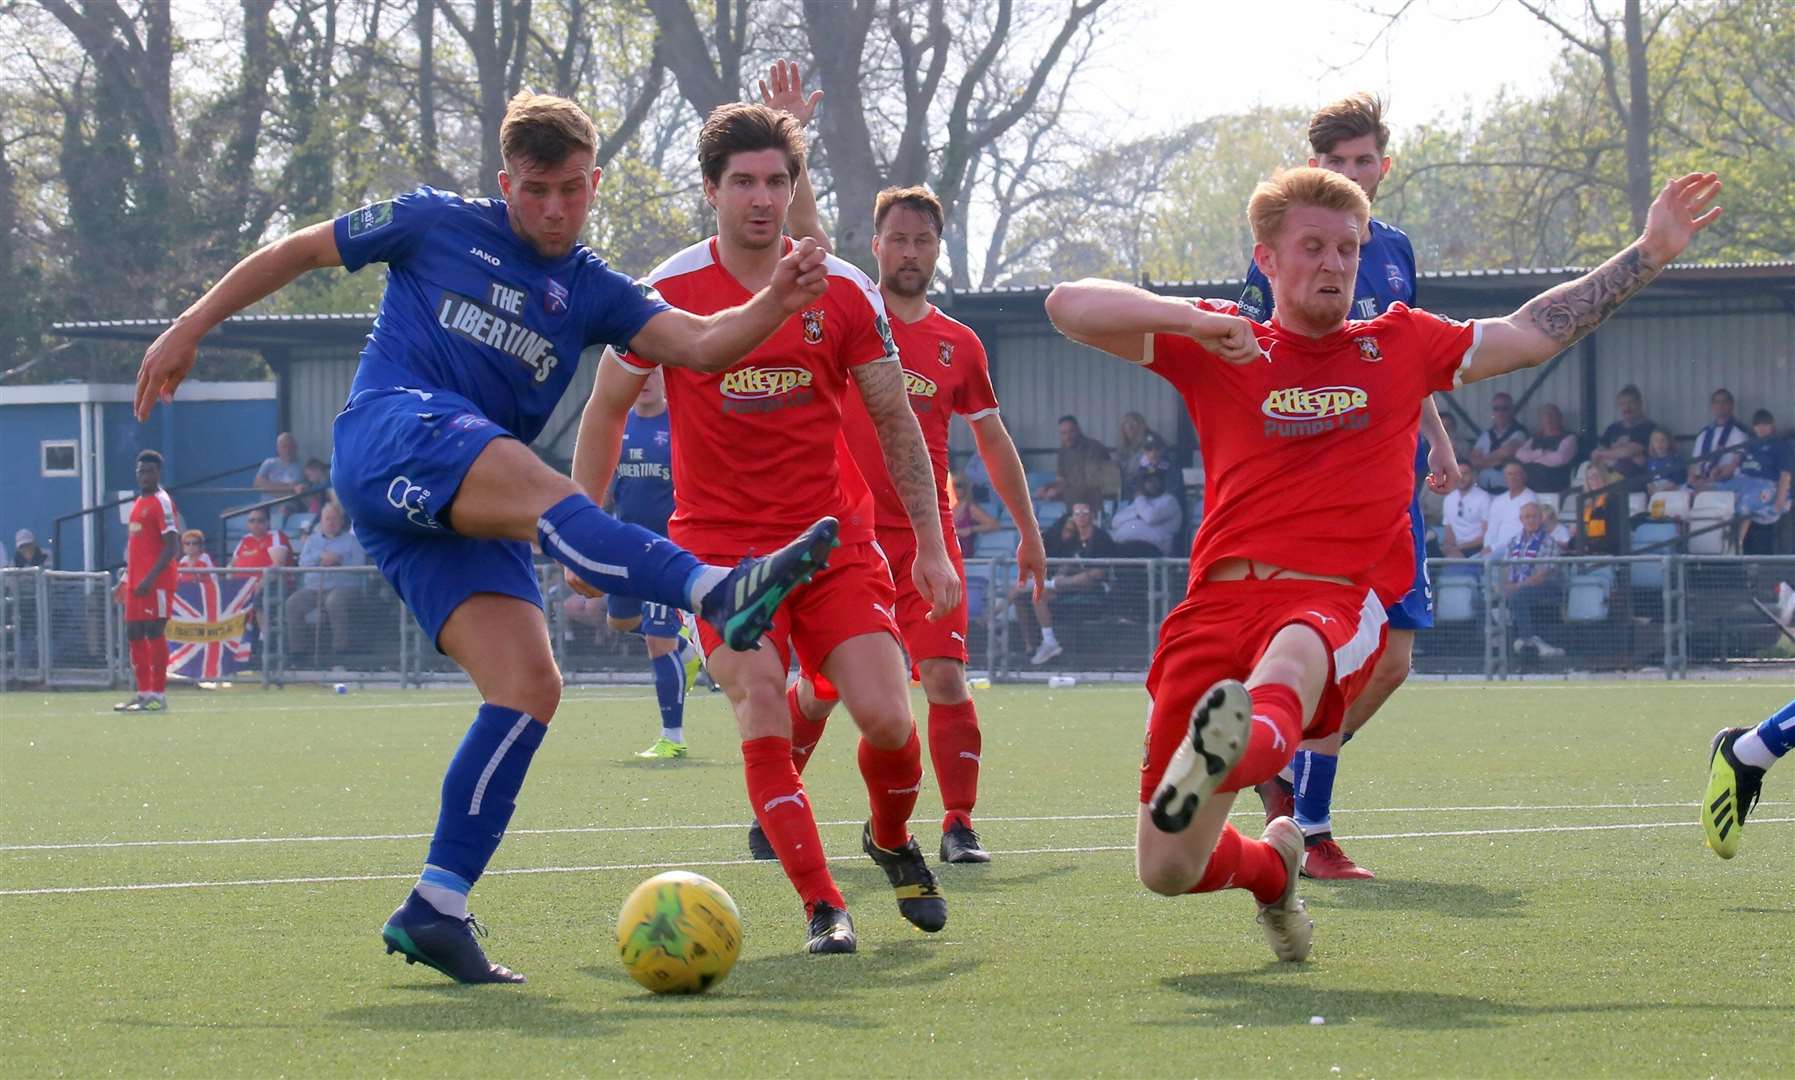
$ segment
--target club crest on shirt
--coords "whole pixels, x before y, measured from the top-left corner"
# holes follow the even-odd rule
[[[552,279],[548,279],[546,291],[543,300],[544,306],[549,314],[560,314],[565,312],[568,307],[569,293],[566,287]]]
[[[1362,337],[1355,340],[1362,360],[1373,363],[1381,361],[1382,357],[1376,337]]]
[[[1407,293],[1407,283],[1399,267],[1393,263],[1386,265],[1387,278],[1393,292],[1399,296]]]
[[[938,360],[945,367],[951,367],[954,348],[952,343],[943,339],[938,342]]]
[[[808,344],[815,345],[821,344],[823,340],[824,313],[823,309],[811,309],[801,312],[805,340]]]
[[[670,430],[658,429],[654,433],[654,441],[657,446],[667,446],[670,442]]]

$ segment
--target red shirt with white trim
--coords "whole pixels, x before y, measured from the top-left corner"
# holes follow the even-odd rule
[[[126,566],[128,587],[134,589],[145,580],[164,548],[166,534],[178,533],[175,505],[166,490],[159,488],[152,494],[139,496],[133,504],[129,517]],[[171,558],[151,585],[152,589],[174,590],[177,586],[178,574],[176,559]]]
[[[231,557],[230,566],[240,568],[267,568],[273,565],[270,549],[277,546],[292,550],[292,544],[281,530],[271,529],[260,537],[252,533],[244,535],[236,546]]]
[[[1183,335],[1153,334],[1146,343],[1143,365],[1172,384],[1184,399],[1201,440],[1206,477],[1205,513],[1190,556],[1193,585],[1219,559],[1242,557],[1305,573],[1341,577],[1370,586],[1386,604],[1396,602],[1412,585],[1415,570],[1409,516],[1420,409],[1429,392],[1452,390],[1477,349],[1481,328],[1396,303],[1376,319],[1352,322],[1322,338],[1307,338],[1277,324],[1254,326],[1261,349],[1270,354],[1243,365],[1227,363]],[[1235,303],[1203,299],[1209,309],[1235,315]]]
[[[931,305],[928,314],[914,324],[892,319],[892,332],[904,368],[906,389],[930,455],[943,523],[951,521],[947,484],[949,420],[957,413],[972,421],[997,413],[998,403],[989,376],[987,356],[981,341],[971,329]],[[909,528],[909,518],[902,499],[890,477],[873,422],[858,394],[849,394],[843,410],[844,439],[872,493],[877,528]]]
[[[836,449],[844,396],[854,396],[851,369],[862,364],[897,359],[880,293],[864,272],[831,255],[826,258],[828,289],[821,298],[785,322],[769,339],[729,370],[711,375],[673,366],[665,370],[675,477],[675,511],[669,523],[669,537],[686,549],[708,556],[736,556],[763,552],[782,544],[823,514],[841,518],[844,544],[872,540],[871,521],[857,520]],[[670,258],[644,279],[671,305],[703,316],[748,302],[753,295],[723,267],[714,237]],[[617,360],[633,372],[647,374],[654,362],[624,353]]]

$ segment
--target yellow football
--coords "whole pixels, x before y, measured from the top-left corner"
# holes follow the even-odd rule
[[[623,904],[617,926],[620,957],[625,970],[639,984],[656,993],[702,993],[725,979],[739,955],[742,938],[740,916],[734,901],[725,890],[705,876],[683,871],[669,871],[648,879],[636,887]]]

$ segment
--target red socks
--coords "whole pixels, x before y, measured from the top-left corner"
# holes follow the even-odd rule
[[[946,813],[943,822],[943,830],[957,822],[971,827],[970,814],[976,803],[982,742],[974,702],[970,700],[953,704],[929,704],[928,731],[929,751]]]
[[[136,690],[140,693],[154,693],[154,678],[152,673],[149,652],[150,641],[141,637],[128,640],[129,652]]]
[[[1267,683],[1249,690],[1253,711],[1253,716],[1248,747],[1240,760],[1218,788],[1222,792],[1242,790],[1271,779],[1291,761],[1303,737],[1302,705],[1295,690],[1287,685]]]
[[[146,641],[151,676],[153,683],[152,690],[158,694],[165,693],[166,689],[170,650],[167,638],[162,635]]]
[[[1270,904],[1280,899],[1288,883],[1288,873],[1282,857],[1272,846],[1262,841],[1246,838],[1231,824],[1225,824],[1200,881],[1189,892],[1202,893],[1234,888],[1249,889],[1260,903]]]
[[[901,748],[881,751],[862,737],[858,751],[859,765],[867,787],[871,814],[871,832],[874,843],[888,851],[903,848],[910,838],[908,819],[917,802],[922,776],[920,741],[913,726],[908,739]]]
[[[755,815],[808,912],[817,901],[826,901],[842,910],[847,907],[829,872],[815,819],[793,762],[791,741],[775,736],[746,740],[742,745],[747,790]]]
[[[800,708],[798,696],[798,682],[794,681],[788,689],[787,700],[792,729],[791,744],[792,759],[797,771],[800,775],[810,759],[825,729],[827,717],[820,721],[813,721],[806,717]]]

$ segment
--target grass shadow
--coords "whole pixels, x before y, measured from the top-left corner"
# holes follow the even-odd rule
[[[429,1000],[364,1005],[326,1013],[323,1020],[352,1027],[413,1033],[451,1033],[473,1030],[506,1032],[526,1037],[583,1039],[606,1033],[615,1017],[596,1009],[573,1007],[554,997],[534,994],[520,987],[440,985],[428,986],[397,984],[390,989],[428,996]]]
[[[1370,882],[1350,882],[1334,883],[1305,880],[1298,890],[1308,904],[1316,908],[1355,911],[1425,911],[1453,917],[1481,919],[1519,917],[1528,903],[1521,889],[1493,888],[1473,882],[1442,882],[1380,878]]]
[[[1307,975],[1317,969],[1273,962],[1258,970],[1173,976],[1161,980],[1166,988],[1200,999],[1194,1017],[1218,1026],[1285,1027],[1309,1025],[1313,1016],[1324,1016],[1327,1025],[1370,1024],[1386,1029],[1423,1031],[1492,1029],[1514,1023],[1569,1016],[1622,1016],[1643,1012],[1690,1011],[1786,1013],[1786,1008],[1775,1005],[1748,1005],[1730,1001],[1689,1003],[1628,1001],[1585,1004],[1522,1004],[1495,997],[1406,988],[1376,989],[1317,986]],[[1145,1022],[1153,1026],[1188,1026],[1192,1018],[1187,1016]]]

